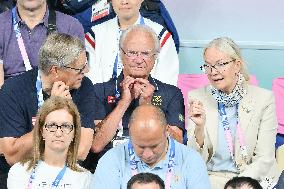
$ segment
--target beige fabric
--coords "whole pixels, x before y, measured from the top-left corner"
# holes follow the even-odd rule
[[[278,165],[281,170],[284,170],[284,145],[282,145],[279,147],[278,148],[276,152],[276,157]]]
[[[274,99],[272,92],[255,86],[248,85],[247,93],[241,101],[239,107],[238,113],[239,113],[240,126],[245,134],[245,138],[248,155],[248,164],[243,160],[241,156],[239,141],[235,140],[235,161],[240,171],[239,176],[248,176],[260,180],[267,178],[270,180],[277,181],[280,174],[275,158],[275,149],[274,147],[277,129],[277,124],[276,120]],[[188,145],[191,146],[199,151],[206,162],[210,161],[211,157],[215,153],[217,145],[218,118],[217,103],[211,94],[209,86],[188,92],[188,99],[196,99],[202,102],[206,113],[205,136],[204,146],[201,149],[195,141],[194,130],[195,126],[192,121],[188,121]]]
[[[227,181],[236,176],[237,176],[237,174],[225,172],[224,173],[214,172],[209,172],[211,171],[208,172],[211,185],[212,189],[223,189]]]

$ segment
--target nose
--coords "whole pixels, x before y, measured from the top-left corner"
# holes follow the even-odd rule
[[[87,63],[85,69],[84,67],[83,74],[90,72],[89,71],[89,63]]]
[[[210,74],[213,75],[219,74],[218,73],[218,71],[215,66],[211,66],[210,69]]]
[[[142,155],[144,159],[148,159],[154,155],[152,154],[154,154],[152,150],[147,148],[146,150],[145,148]]]
[[[121,4],[128,4],[128,0],[121,0]]]
[[[59,137],[63,135],[63,132],[61,127],[57,127],[57,128],[54,134],[56,134],[54,135]]]
[[[135,57],[134,56],[132,60],[136,63],[141,64],[145,61],[143,57],[142,55],[141,57],[141,53],[138,53]]]

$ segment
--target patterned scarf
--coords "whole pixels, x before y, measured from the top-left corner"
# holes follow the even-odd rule
[[[225,107],[232,107],[237,105],[247,92],[245,86],[245,80],[244,76],[240,73],[238,75],[238,80],[236,85],[232,92],[229,94],[227,94],[215,88],[211,85],[211,91],[212,95],[218,103],[223,103]]]

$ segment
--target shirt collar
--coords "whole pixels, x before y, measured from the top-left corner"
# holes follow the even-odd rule
[[[141,15],[140,13],[135,23],[133,24],[136,25],[140,24]],[[119,21],[118,16],[115,17],[118,29],[120,30]]]

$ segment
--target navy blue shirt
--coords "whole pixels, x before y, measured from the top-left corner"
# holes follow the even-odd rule
[[[172,85],[167,84],[160,82],[160,81],[149,76],[148,80],[155,88],[152,100],[152,104],[158,106],[165,114],[168,124],[171,125],[176,126],[185,131],[184,116],[184,103],[183,96],[180,89]],[[94,90],[97,97],[98,102],[96,103],[97,107],[95,111],[96,111],[96,120],[103,120],[107,115],[111,113],[116,106],[119,99],[116,99],[115,96],[116,79],[111,79],[107,82],[94,84]],[[129,119],[132,113],[137,106],[139,106],[139,99],[134,99],[126,111],[122,119],[122,124],[124,128],[124,136],[128,136],[128,125]],[[120,92],[121,91],[120,84],[123,79],[123,73],[118,77],[117,86]]]
[[[32,118],[36,116],[38,109],[38,104],[36,86],[36,82],[38,70],[34,69],[19,75],[14,78],[10,78],[5,82],[0,91],[0,138],[5,137],[19,137],[31,131],[33,126],[32,125]],[[78,109],[81,116],[82,127],[89,128],[94,128],[95,110],[95,102],[94,89],[91,82],[88,78],[84,77],[82,81],[80,89],[75,89],[70,91],[72,98]]]
[[[169,125],[177,126],[185,132],[184,117],[184,102],[182,94],[179,88],[175,87],[175,86],[163,83],[149,76],[148,81],[156,88],[153,95],[152,104],[157,106],[161,108],[164,112],[166,116],[167,121]],[[96,111],[96,116],[95,120],[102,120],[106,118],[113,110],[116,106],[119,99],[115,98],[116,79],[111,78],[108,82],[94,84],[94,90],[96,97],[96,106],[95,113]],[[95,171],[98,160],[113,146],[111,142],[99,153],[89,153],[86,159],[82,165],[89,170],[93,172]],[[136,107],[139,106],[139,99],[134,99],[126,111],[122,119],[123,128],[124,128],[123,136],[129,136],[128,128],[128,124],[130,116]],[[118,91],[121,91],[120,84],[123,79],[123,74],[119,74],[121,75],[117,79]]]

